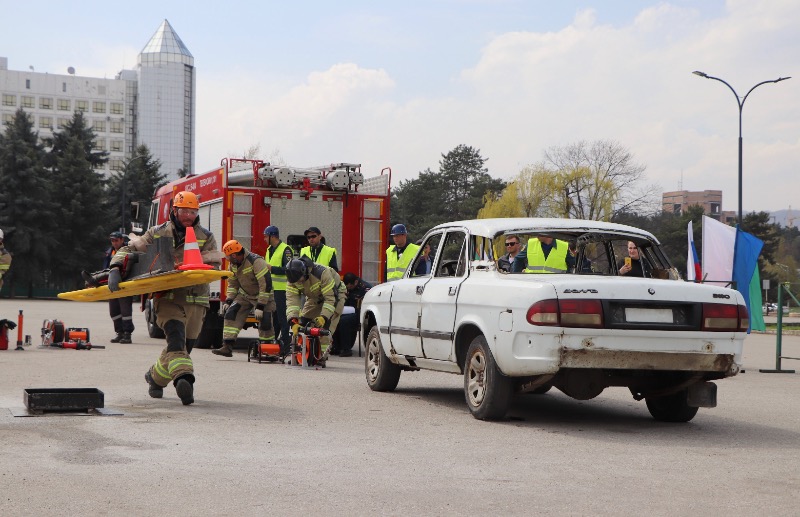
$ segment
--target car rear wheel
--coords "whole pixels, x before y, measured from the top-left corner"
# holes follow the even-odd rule
[[[391,362],[386,355],[382,347],[380,335],[378,326],[374,326],[370,331],[367,338],[365,361],[365,372],[368,385],[373,391],[391,391],[395,389],[399,381],[401,370],[399,366]]]
[[[687,402],[687,391],[683,390],[670,395],[658,397],[649,397],[645,399],[647,407],[650,413],[655,420],[666,422],[687,422],[693,419],[698,411],[698,407],[689,406]]]
[[[502,375],[497,367],[492,354],[484,337],[480,335],[473,340],[468,349],[464,371],[464,380],[465,398],[470,411],[474,417],[483,420],[496,420],[504,417],[510,404],[513,392],[510,379]]]

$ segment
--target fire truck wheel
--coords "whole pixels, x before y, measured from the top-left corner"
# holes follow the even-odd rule
[[[378,326],[374,325],[370,331],[367,339],[365,359],[365,372],[368,385],[373,391],[393,391],[396,387],[399,381],[401,370],[399,366],[391,362],[384,352],[382,345]]]
[[[149,337],[156,339],[164,339],[165,335],[162,329],[157,326],[155,312],[153,306],[153,300],[151,299],[146,301],[145,308],[145,316],[147,324],[147,328]]]

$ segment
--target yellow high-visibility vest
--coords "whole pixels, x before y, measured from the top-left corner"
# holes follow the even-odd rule
[[[281,242],[271,256],[269,253],[269,246],[267,249],[265,258],[272,268],[279,267],[277,268],[283,267],[282,261],[287,247],[287,243]],[[273,286],[273,290],[278,291],[286,291],[287,282],[287,278],[285,274],[279,275],[273,272],[271,274]]]
[[[396,252],[396,245],[393,245],[386,249],[387,265],[387,282],[390,281],[401,279],[405,271],[421,246],[412,243],[407,245],[399,258]]]
[[[524,272],[527,273],[563,273],[567,271],[566,259],[568,251],[568,242],[555,239],[555,246],[551,248],[549,255],[545,258],[541,243],[536,237],[528,240],[526,256],[528,264]]]
[[[322,247],[317,258],[314,262],[330,268],[330,263],[335,253],[335,248],[326,245],[322,245]],[[311,246],[307,246],[301,249],[300,256],[306,256],[312,259],[311,252]]]

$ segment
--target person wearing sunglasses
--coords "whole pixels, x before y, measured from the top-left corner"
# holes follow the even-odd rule
[[[514,261],[521,249],[521,245],[519,237],[516,235],[507,235],[504,240],[505,250],[507,252],[498,259],[498,268],[504,271],[511,272]]]
[[[336,249],[325,244],[325,240],[319,228],[312,226],[303,233],[309,244],[301,249],[300,254],[301,257],[305,256],[310,258],[313,262],[324,266],[333,268],[337,272],[339,272],[336,255]]]

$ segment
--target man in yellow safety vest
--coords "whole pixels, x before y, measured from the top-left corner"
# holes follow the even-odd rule
[[[337,272],[339,271],[336,256],[336,249],[326,245],[322,233],[318,227],[311,226],[304,234],[309,243],[309,246],[303,247],[300,253],[301,257],[305,256],[310,258],[313,262],[324,266],[333,268]]]
[[[281,241],[278,227],[271,225],[264,229],[264,235],[269,247],[265,254],[265,259],[272,278],[272,283],[276,308],[273,318],[276,338],[281,345],[283,355],[288,354],[291,340],[286,312],[286,289],[287,283],[286,268],[293,255],[292,248],[285,243]]]
[[[402,278],[406,269],[415,256],[420,246],[408,242],[407,231],[404,224],[395,224],[391,230],[391,234],[394,244],[386,250],[387,265],[386,266],[386,282],[397,280]]]

